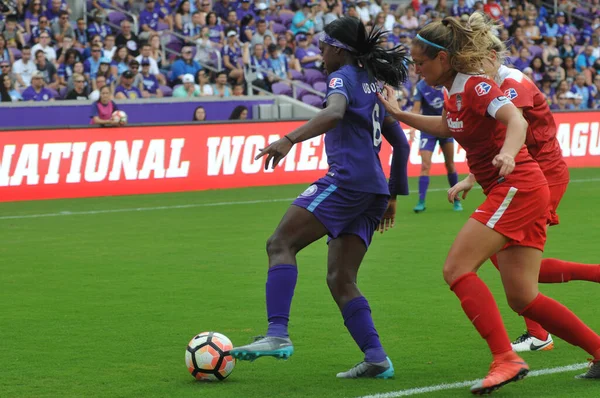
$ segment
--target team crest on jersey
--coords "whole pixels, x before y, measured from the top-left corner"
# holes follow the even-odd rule
[[[491,88],[491,85],[485,82],[482,82],[475,86],[475,90],[478,96],[482,96],[488,94]]]
[[[312,196],[317,192],[318,188],[317,186],[313,184],[314,185],[309,186],[304,192],[299,195],[303,197],[308,197]]]
[[[333,88],[332,89],[343,87],[343,80],[340,78],[332,78],[329,83],[329,88]]]
[[[456,106],[458,111],[460,111],[462,107],[462,99],[461,95],[457,95],[456,98]]]
[[[512,100],[518,96],[518,94],[514,88],[510,88],[504,92],[505,96],[511,100]]]

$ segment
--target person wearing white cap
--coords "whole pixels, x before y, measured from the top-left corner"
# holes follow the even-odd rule
[[[183,98],[200,97],[200,92],[199,88],[195,83],[193,75],[188,73],[183,76],[181,80],[183,84],[176,87],[173,92],[172,96],[178,98]]]

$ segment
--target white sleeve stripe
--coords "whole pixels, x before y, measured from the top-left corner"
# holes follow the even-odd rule
[[[487,113],[494,118],[496,117],[496,114],[499,109],[505,105],[511,103],[509,99],[505,97],[497,97],[489,104],[487,109]]]

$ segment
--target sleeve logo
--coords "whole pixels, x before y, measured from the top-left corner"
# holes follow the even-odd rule
[[[491,85],[485,82],[482,82],[475,86],[475,90],[478,96],[482,96],[488,94],[491,88]]]
[[[518,95],[517,91],[513,88],[509,88],[509,89],[505,91],[504,95],[509,99],[512,100],[518,96]]]
[[[332,89],[343,87],[343,80],[340,78],[332,78],[329,83],[329,88],[333,88]]]

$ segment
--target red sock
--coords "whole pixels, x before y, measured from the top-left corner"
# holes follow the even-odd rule
[[[457,295],[461,302],[461,306],[468,317],[481,336],[486,340],[493,355],[496,355],[513,351],[505,327],[503,323],[496,303],[490,291],[483,281],[474,273],[468,273],[455,280],[450,289]]]
[[[592,264],[585,264],[565,261],[557,259],[543,259],[541,265],[539,280],[540,283],[564,283],[573,280],[580,280],[600,283],[600,265]]]
[[[548,337],[548,332],[538,323],[530,319],[526,318],[524,318],[528,333],[532,336],[538,339],[542,340],[546,340]]]
[[[577,317],[577,316],[566,307],[558,302],[540,293],[520,314],[538,322],[549,332],[557,336],[571,344],[580,347],[590,354],[596,359],[600,359],[600,337]]]

